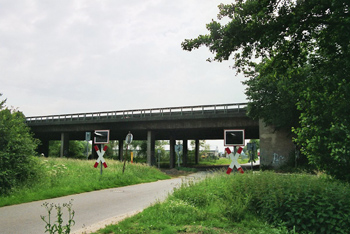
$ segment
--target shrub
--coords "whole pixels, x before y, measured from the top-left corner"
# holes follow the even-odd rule
[[[237,173],[233,176],[220,175],[208,178],[204,181],[179,189],[174,192],[175,197],[206,211],[208,219],[215,219],[226,220],[230,222],[237,222],[253,216],[261,220],[267,221],[271,224],[278,226],[282,225],[286,227],[291,231],[313,233],[349,233],[350,228],[350,185],[336,181],[304,174],[278,174],[270,172],[261,172],[254,174],[246,173],[242,175]]]
[[[269,173],[265,173],[260,175],[254,175],[252,179],[255,184],[251,194],[253,198],[250,209],[260,216],[264,217],[270,222],[275,224],[282,221],[290,230],[294,227],[297,232],[304,231],[311,233],[349,233],[350,221],[350,204],[349,199],[350,193],[350,189],[349,185],[338,182],[307,175],[294,175],[296,174],[286,175]]]
[[[0,109],[0,194],[6,194],[14,187],[28,182],[35,179],[38,172],[37,166],[37,159],[34,157],[36,148],[38,143],[32,136],[28,128],[25,124],[25,119],[23,114],[16,110],[10,110],[6,108]]]

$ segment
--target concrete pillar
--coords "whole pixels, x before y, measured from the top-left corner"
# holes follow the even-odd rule
[[[123,145],[124,141],[122,140],[118,140],[118,157],[121,162],[123,159]]]
[[[170,163],[170,168],[174,168],[175,166],[176,159],[175,154],[175,144],[176,142],[174,138],[172,136],[170,139],[170,161],[169,165]]]
[[[291,131],[283,130],[275,130],[274,126],[267,126],[263,120],[259,120],[260,148],[260,165],[263,166],[271,167],[276,169],[280,167],[290,161],[290,156],[294,155],[294,151],[295,147],[292,141],[292,136]]]
[[[150,166],[155,165],[155,136],[153,131],[148,131],[147,134],[147,164],[150,165]]]
[[[38,152],[41,157],[42,154],[46,157],[50,156],[49,155],[49,140],[45,139],[40,139],[41,143],[38,147],[37,153]]]
[[[186,139],[187,140],[183,140],[183,165],[186,166],[188,165],[188,140]]]
[[[92,146],[91,151],[91,157],[88,158],[90,159],[97,159],[98,157],[97,153],[95,149],[96,143],[95,145],[94,140],[92,140],[92,143],[91,148]],[[100,148],[98,144],[97,146]]]
[[[60,157],[68,157],[69,155],[69,133],[61,133],[61,144]]]
[[[199,164],[199,139],[196,139],[195,142],[195,164]]]
[[[100,151],[101,149],[101,144],[95,144],[93,140],[92,142],[91,149],[91,158],[88,159],[98,159],[98,155],[95,149],[95,146],[97,146]]]

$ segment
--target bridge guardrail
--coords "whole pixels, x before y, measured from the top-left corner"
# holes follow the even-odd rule
[[[80,113],[70,114],[56,115],[40,116],[26,117],[26,122],[29,123],[58,122],[63,121],[85,121],[89,120],[112,119],[120,119],[135,118],[176,116],[193,115],[216,114],[224,114],[236,112],[239,112],[245,109],[248,103],[237,103],[235,104],[204,105],[198,106],[194,106],[172,107],[162,108],[140,109],[130,110],[112,111],[102,112]]]

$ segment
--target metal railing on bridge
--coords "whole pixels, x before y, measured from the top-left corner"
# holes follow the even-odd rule
[[[81,113],[72,114],[54,115],[42,116],[26,117],[26,122],[29,123],[57,122],[62,121],[87,121],[91,120],[114,119],[144,118],[149,117],[166,117],[192,115],[219,114],[239,113],[246,109],[247,103],[238,103],[236,104],[205,105],[197,106],[171,107],[165,108],[138,109],[132,110],[111,111],[103,112]]]

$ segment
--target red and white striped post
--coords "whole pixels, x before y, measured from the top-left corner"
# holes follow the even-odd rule
[[[239,148],[236,153],[237,154],[233,154],[229,148],[225,148],[226,154],[228,154],[228,155],[232,161],[226,173],[226,174],[230,174],[234,167],[236,166],[239,172],[243,174],[244,172],[242,168],[238,162],[239,161],[237,161],[243,149],[244,148],[240,147]]]
[[[103,148],[104,149],[100,151],[98,146],[96,145],[95,144],[94,148],[97,154],[98,154],[98,158],[95,163],[94,166],[96,169],[100,161],[104,167],[105,168],[107,168],[107,165],[103,157],[104,154],[108,147],[106,144]]]

